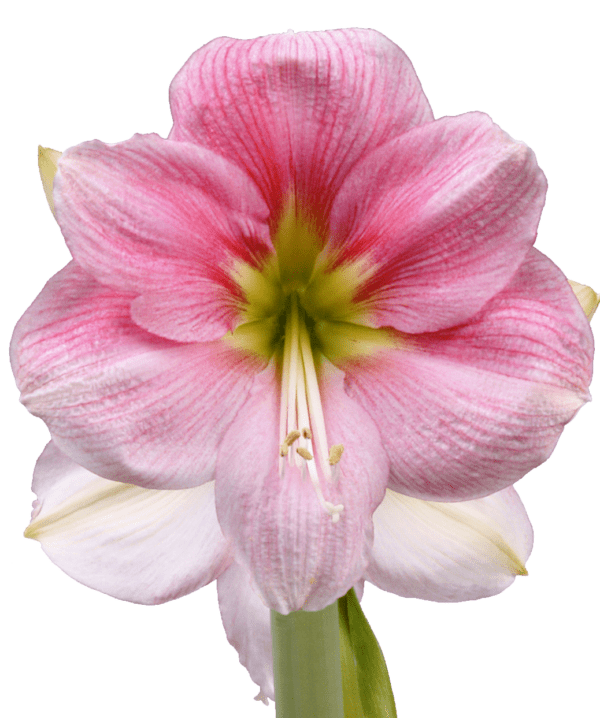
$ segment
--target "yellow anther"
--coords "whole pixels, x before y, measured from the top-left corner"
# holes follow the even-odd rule
[[[284,442],[280,447],[280,456],[283,457],[287,456],[289,452],[289,445]]]
[[[296,440],[300,438],[301,434],[301,432],[297,430],[294,430],[289,432],[284,441],[284,442],[287,446],[291,446]]]
[[[337,464],[340,460],[344,450],[344,446],[342,444],[333,445],[330,449],[329,456],[329,464],[333,466]]]
[[[312,433],[308,427],[306,427],[302,429],[302,436],[306,439],[312,439]]]
[[[302,447],[298,447],[296,450],[297,452],[300,456],[308,461],[313,459],[313,455],[306,448]]]

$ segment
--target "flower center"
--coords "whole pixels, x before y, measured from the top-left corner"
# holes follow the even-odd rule
[[[397,345],[397,340],[390,330],[369,326],[369,307],[354,301],[357,290],[370,275],[368,264],[364,261],[342,264],[336,263],[321,232],[298,210],[292,198],[287,206],[273,236],[275,252],[259,270],[241,262],[235,266],[232,274],[246,300],[240,308],[240,323],[228,340],[235,346],[270,359],[274,357],[280,369],[281,383],[280,412],[280,474],[284,478],[288,466],[296,466],[309,477],[321,505],[335,524],[343,510],[343,504],[334,505],[324,498],[320,481],[336,481],[343,450],[341,445],[329,446],[320,393],[318,369],[323,356],[335,364],[346,359],[369,355],[382,348]]]

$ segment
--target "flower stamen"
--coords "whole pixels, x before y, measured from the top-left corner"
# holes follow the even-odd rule
[[[311,420],[311,425],[316,436],[319,454],[322,460],[328,455],[325,422],[320,398],[320,394],[310,339],[307,328],[303,323],[300,329],[300,347],[307,391],[305,395],[308,400],[308,404]],[[327,478],[330,478],[330,474],[327,470],[325,474]]]
[[[341,459],[344,450],[344,446],[341,444],[336,444],[331,447],[329,453],[329,464],[332,466],[337,465]]]
[[[308,474],[320,504],[325,511],[330,515],[333,523],[337,523],[340,519],[340,515],[344,509],[344,504],[339,504],[336,505],[324,498],[320,484],[316,467],[315,462],[310,460],[313,458],[308,452],[306,452],[311,458],[309,460],[299,447],[296,452],[301,456],[306,459],[305,467],[307,468]]]
[[[333,481],[332,467],[338,463],[343,449],[340,444],[327,450],[328,443],[313,350],[303,311],[300,307],[297,294],[293,292],[290,296],[285,324],[280,411],[280,476],[284,479],[286,462],[300,468],[303,476],[308,474],[320,504],[336,524],[344,507],[326,500],[321,489],[321,480]],[[299,442],[295,452],[289,452],[295,441]],[[331,461],[332,455],[336,461]]]
[[[291,309],[286,320],[285,338],[290,347],[289,366],[289,380],[287,385],[288,391],[287,414],[287,423],[288,427],[294,426],[296,419],[296,402],[298,386],[299,373],[298,368],[299,358],[299,313],[296,293],[291,296]],[[288,340],[288,332],[289,334],[289,343]]]
[[[284,443],[288,445],[288,446],[292,446],[295,441],[300,438],[301,434],[301,432],[297,430],[293,430],[289,432],[284,441]]]
[[[287,435],[283,441],[280,446],[280,456],[283,457],[288,455],[289,449],[297,439],[301,437],[301,432],[297,430],[293,430]]]
[[[306,448],[302,447],[297,447],[296,452],[303,458],[308,461],[312,460],[314,458],[312,454]]]

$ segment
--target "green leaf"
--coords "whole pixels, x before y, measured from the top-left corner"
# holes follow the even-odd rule
[[[361,608],[353,588],[347,594],[338,600],[343,693],[345,718],[398,718],[388,673],[383,654],[375,636]]]
[[[357,667],[351,640],[347,601],[347,595],[338,600],[340,635],[340,649],[344,714],[345,718],[365,718],[358,684]]]

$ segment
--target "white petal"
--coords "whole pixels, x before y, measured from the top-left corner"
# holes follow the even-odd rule
[[[50,442],[40,457],[34,473],[33,489],[37,496],[31,523],[24,535],[37,539],[50,559],[69,575],[85,585],[121,599],[144,604],[157,604],[185,595],[214,580],[230,562],[230,549],[220,530],[215,511],[213,481],[192,489],[170,491],[145,489],[129,484],[111,481],[99,477],[74,463]]]
[[[465,502],[443,503],[419,500],[387,490],[385,499],[374,514],[375,538],[367,578],[382,589],[404,596],[444,602],[469,600],[494,595],[509,587],[517,574],[526,575],[525,562],[530,555],[533,543],[533,532],[525,510],[515,490],[510,487],[487,497]]]

